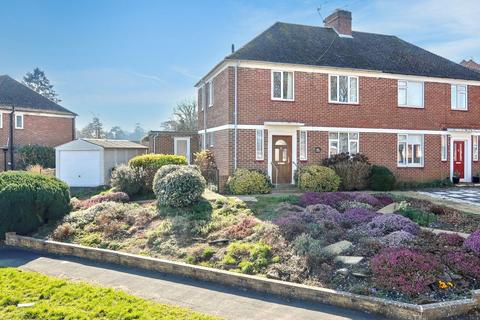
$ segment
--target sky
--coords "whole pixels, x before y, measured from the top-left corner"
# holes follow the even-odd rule
[[[353,30],[394,35],[457,62],[472,58],[480,61],[480,7],[477,0],[392,0],[386,1],[348,0],[295,0],[218,1],[112,0],[9,0],[0,0],[0,74],[7,74],[18,80],[35,67],[44,70],[62,100],[62,105],[78,114],[77,127],[82,128],[95,116],[99,117],[106,128],[118,125],[127,130],[133,130],[135,123],[140,123],[146,130],[160,130],[162,122],[169,119],[175,104],[183,100],[195,97],[194,85],[199,79],[230,53],[232,43],[240,47],[277,21],[322,26],[322,19],[338,7],[352,11]]]

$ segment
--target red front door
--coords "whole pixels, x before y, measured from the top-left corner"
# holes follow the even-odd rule
[[[454,160],[453,158],[454,164],[453,168],[454,170],[454,175],[458,174],[461,179],[465,178],[464,177],[464,171],[465,143],[464,141],[454,141],[454,146],[453,144],[454,152]]]

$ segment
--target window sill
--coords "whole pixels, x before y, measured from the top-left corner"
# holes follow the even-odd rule
[[[335,105],[360,105],[360,103],[358,102],[342,102],[330,101],[327,103]]]
[[[424,106],[412,106],[404,105],[406,106],[400,105],[396,106],[399,108],[403,108],[418,109],[425,109]]]
[[[424,165],[397,165],[397,168],[424,168]]]
[[[275,98],[271,98],[272,101],[276,101],[289,102],[293,102],[296,100],[292,99],[287,99]]]
[[[457,111],[466,112],[469,110],[467,109],[457,109],[451,108],[451,111]]]

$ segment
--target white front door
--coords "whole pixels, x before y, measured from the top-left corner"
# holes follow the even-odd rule
[[[188,163],[190,163],[190,137],[175,137],[174,140],[174,154],[177,155],[181,155],[186,157]]]

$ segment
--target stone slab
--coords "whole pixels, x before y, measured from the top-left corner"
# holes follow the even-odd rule
[[[387,214],[391,214],[395,212],[398,209],[399,205],[399,204],[394,202],[388,205],[377,211],[378,213]]]
[[[333,260],[336,262],[342,263],[346,265],[356,265],[361,262],[364,258],[365,257],[357,256],[338,256]]]
[[[327,255],[332,256],[336,256],[340,255],[352,247],[352,243],[346,240],[343,240],[327,246],[322,249],[322,252]]]

